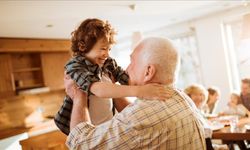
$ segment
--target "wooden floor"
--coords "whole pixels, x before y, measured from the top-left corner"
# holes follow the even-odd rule
[[[66,135],[59,131],[59,130],[55,130],[57,131],[54,131],[39,135],[31,137],[27,139],[20,141],[20,143],[22,147],[23,150],[66,150],[68,149],[65,144],[66,140]]]
[[[14,128],[2,130],[0,130],[0,134],[1,132],[0,136],[0,140],[14,136],[20,134],[27,132],[31,129],[30,128],[20,127],[16,127]]]
[[[5,138],[19,134],[23,133],[27,133],[28,135],[28,139],[25,139],[19,142],[22,147],[23,150],[66,150],[68,149],[65,144],[67,136],[60,131],[58,129],[55,124],[53,120],[49,120],[49,121],[44,122],[32,127],[28,128],[22,127],[18,127],[11,129],[7,130],[3,130],[1,133],[1,137],[0,138]]]

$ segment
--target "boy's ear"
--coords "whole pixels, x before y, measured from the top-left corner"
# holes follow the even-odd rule
[[[153,79],[154,75],[155,77],[156,69],[154,65],[148,65],[145,71],[144,76],[144,83],[146,83]]]

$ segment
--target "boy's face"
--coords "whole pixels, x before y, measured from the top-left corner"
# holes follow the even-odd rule
[[[89,52],[85,54],[85,57],[91,61],[91,62],[100,66],[101,67],[102,67],[104,63],[109,56],[109,53],[111,46],[107,41],[108,40],[106,40],[102,38],[101,40],[100,38]]]

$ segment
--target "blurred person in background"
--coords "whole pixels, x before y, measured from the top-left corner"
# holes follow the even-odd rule
[[[223,144],[224,145],[218,144],[212,144],[212,139],[211,141],[212,134],[212,130],[210,125],[211,125],[210,121],[205,118],[205,112],[204,108],[206,105],[207,100],[208,96],[208,90],[205,89],[204,86],[203,86],[199,84],[193,84],[189,86],[183,91],[192,99],[192,100],[195,104],[199,111],[203,116],[204,117],[202,121],[203,121],[203,126],[205,131],[205,135],[206,145],[207,150],[223,150],[228,149],[227,145]]]
[[[236,115],[240,117],[244,117],[249,116],[249,112],[247,108],[243,105],[241,103],[241,99],[239,94],[235,92],[233,92],[232,94],[231,92],[230,100],[227,106],[223,111],[218,114],[223,115]]]
[[[206,103],[208,93],[206,89],[201,85],[197,84],[193,84],[189,86],[184,90],[184,91],[192,100],[198,109],[200,113],[204,116],[204,111],[203,113],[202,108]],[[204,117],[202,122],[205,132],[205,137],[207,150],[213,150],[211,139],[212,135],[212,130],[211,130],[208,122]]]
[[[220,90],[216,87],[210,87],[207,89],[208,93],[208,97],[207,102],[204,107],[203,110],[206,112],[204,113],[209,113],[209,114],[213,113],[215,107],[220,96]]]
[[[250,78],[244,78],[246,79],[242,79],[241,82],[241,93],[240,95],[242,104],[248,109],[249,112],[250,110]]]
[[[206,103],[208,95],[208,93],[206,89],[201,85],[197,84],[193,84],[189,86],[183,91],[193,100],[193,101],[198,109],[203,113],[203,110],[202,109]]]

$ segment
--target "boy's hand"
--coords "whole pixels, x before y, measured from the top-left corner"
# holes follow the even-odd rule
[[[165,100],[171,97],[174,92],[173,90],[167,89],[164,85],[153,83],[154,84],[149,84],[138,87],[139,88],[139,92],[138,90],[140,96],[138,97],[143,99],[158,100]]]

